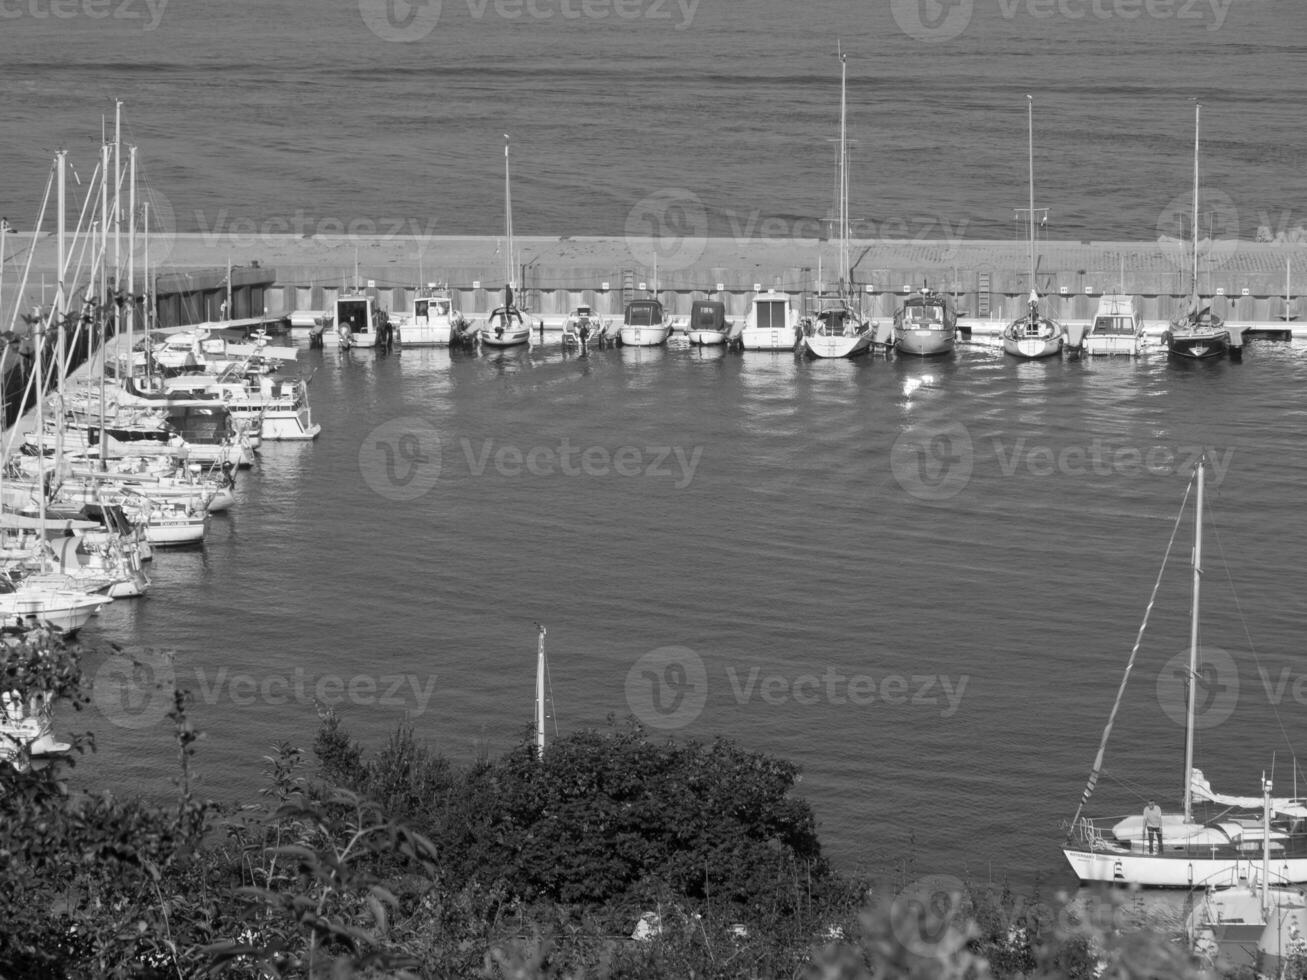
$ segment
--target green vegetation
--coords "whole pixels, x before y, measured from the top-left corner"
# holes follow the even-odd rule
[[[197,798],[192,788],[195,742],[184,693],[176,693],[171,717],[178,753],[177,797],[165,803],[79,793],[68,787],[66,761],[26,772],[0,765],[0,977],[467,977],[510,980],[545,978],[794,978],[1179,977],[1200,975],[1185,951],[1161,937],[1080,923],[1065,906],[925,878],[876,889],[835,872],[822,857],[811,808],[793,796],[796,767],[730,743],[656,740],[634,725],[561,737],[539,760],[529,739],[502,757],[459,766],[426,748],[405,728],[371,754],[352,739],[336,715],[324,715],[311,758],[286,744],[264,759],[266,780],[258,802],[228,810]],[[5,690],[52,690],[75,708],[84,705],[78,649],[39,633],[4,652]]]

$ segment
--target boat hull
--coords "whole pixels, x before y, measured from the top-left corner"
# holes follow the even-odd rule
[[[1168,331],[1163,334],[1162,341],[1170,355],[1185,359],[1202,360],[1217,358],[1225,355],[1229,348],[1229,336],[1225,332],[1197,334],[1185,334]]]
[[[0,595],[0,619],[11,622],[16,618],[25,619],[33,616],[40,622],[45,623],[65,636],[74,634],[81,628],[106,604],[113,601],[109,596],[64,592],[53,593],[40,590],[28,593],[20,588],[17,592]]]
[[[1133,885],[1164,888],[1235,887],[1241,880],[1252,880],[1261,874],[1263,865],[1260,849],[1249,851],[1246,857],[1207,857],[1179,853],[1163,856],[1117,851],[1093,851],[1080,848],[1063,848],[1064,856],[1081,882]],[[1307,883],[1307,856],[1281,857],[1271,859],[1267,880],[1274,884],[1292,885]]]
[[[818,358],[847,358],[866,353],[870,348],[872,339],[870,333],[866,332],[852,336],[834,335],[812,335],[804,337],[804,345],[809,354]]]
[[[955,337],[951,332],[928,330],[907,329],[896,331],[894,342],[895,350],[902,354],[925,357],[942,355],[952,352],[955,347]]]
[[[657,346],[665,344],[671,332],[671,326],[634,326],[622,325],[619,333],[620,341],[624,346],[647,347]]]
[[[1053,357],[1061,354],[1063,347],[1063,338],[1059,336],[1052,338],[1040,338],[1026,337],[1020,338],[1004,337],[1003,346],[1006,353],[1019,358],[1031,360]]]
[[[746,350],[767,351],[790,351],[794,350],[798,342],[796,329],[791,328],[745,328],[740,335],[741,347]]]
[[[689,341],[692,345],[701,346],[711,346],[724,345],[726,341],[726,333],[715,330],[690,330],[687,335]]]

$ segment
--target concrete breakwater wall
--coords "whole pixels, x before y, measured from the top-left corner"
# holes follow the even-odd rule
[[[232,289],[229,318],[330,309],[337,295],[359,283],[391,311],[407,310],[416,288],[433,282],[450,287],[457,308],[473,314],[499,304],[508,266],[502,237],[327,237],[263,236],[250,240],[178,233],[151,244],[161,325],[217,319],[228,292],[228,265]],[[685,314],[696,297],[723,298],[733,316],[743,316],[757,291],[787,291],[805,303],[821,280],[830,285],[836,247],[828,241],[785,239],[697,239],[579,238],[565,237],[517,237],[512,262],[520,300],[537,314],[562,316],[580,304],[617,316],[630,298],[656,293],[674,314]],[[1021,241],[875,241],[851,242],[852,277],[871,315],[890,316],[906,294],[924,284],[953,296],[959,310],[974,317],[1012,318],[1022,312],[1030,287],[1028,244]],[[1166,320],[1189,293],[1192,245],[1184,242],[1089,243],[1039,242],[1034,284],[1054,314],[1067,319],[1088,319],[1105,291],[1139,295],[1147,320]],[[1307,243],[1265,243],[1218,239],[1199,242],[1199,289],[1221,315],[1237,320],[1276,321],[1288,314],[1307,318],[1307,302],[1299,299],[1307,280]],[[33,261],[26,302],[31,306],[32,282],[49,281],[54,249],[51,235],[26,236]],[[15,294],[13,266],[7,261],[5,306]]]

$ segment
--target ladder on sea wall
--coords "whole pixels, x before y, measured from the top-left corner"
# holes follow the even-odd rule
[[[989,317],[991,313],[991,274],[987,272],[980,272],[978,276],[977,304],[976,317]]]

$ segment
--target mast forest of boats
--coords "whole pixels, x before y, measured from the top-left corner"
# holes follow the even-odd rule
[[[67,229],[68,163],[64,149],[55,155],[38,222],[42,226],[52,193],[56,199],[56,280],[53,302],[24,316],[34,362],[20,403],[28,413],[4,431],[0,447],[0,627],[9,633],[47,630],[67,636],[77,633],[105,604],[144,595],[151,585],[145,568],[158,548],[202,545],[213,513],[234,506],[237,470],[252,465],[261,439],[315,439],[321,428],[311,420],[306,378],[281,378],[274,373],[297,357],[294,347],[274,347],[262,331],[242,343],[217,327],[246,328],[241,321],[158,332],[137,319],[153,307],[150,296],[134,296],[137,251],[141,251],[143,279],[149,285],[149,201],[141,200],[139,227],[136,147],[122,147],[120,103],[112,141],[104,140],[74,228]],[[52,736],[49,698],[0,692],[0,758],[18,763],[70,748]],[[32,261],[30,251],[19,293],[25,291]],[[15,306],[8,328],[13,339],[19,311]]]

